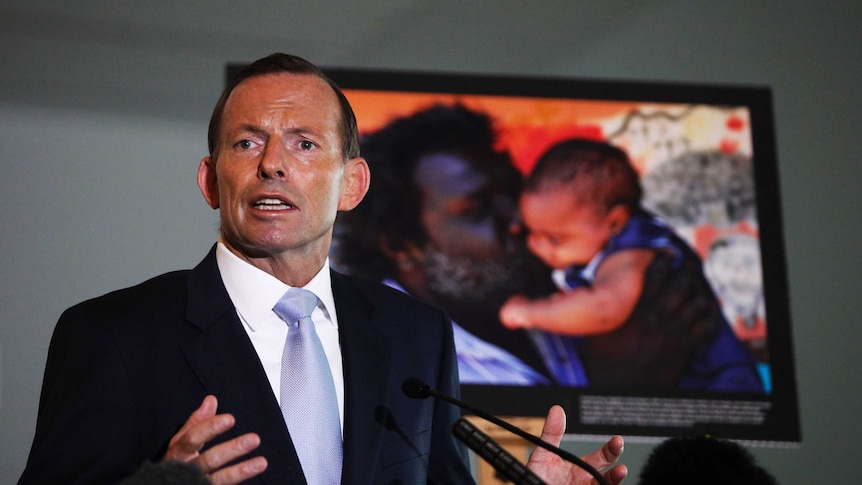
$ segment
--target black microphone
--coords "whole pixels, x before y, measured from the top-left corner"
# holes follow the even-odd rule
[[[491,464],[498,473],[503,477],[517,485],[548,485],[536,475],[500,446],[491,438],[479,430],[465,419],[461,418],[453,426],[452,433],[481,457]]]
[[[575,464],[588,472],[597,480],[600,485],[609,485],[604,477],[593,467],[578,457],[520,429],[498,418],[453,397],[435,391],[429,385],[417,378],[408,378],[402,384],[402,391],[408,397],[416,399],[424,399],[430,396],[449,402],[509,431],[537,446],[541,447]]]

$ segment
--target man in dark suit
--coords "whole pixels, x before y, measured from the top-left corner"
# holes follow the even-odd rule
[[[273,310],[273,305],[288,288],[308,288],[319,301],[311,315],[331,371],[343,441],[342,483],[471,483],[466,453],[449,432],[459,413],[452,406],[430,400],[410,400],[398,390],[406,377],[418,377],[444,393],[458,395],[451,322],[443,312],[386,287],[339,274],[329,269],[328,258],[336,212],[354,209],[367,192],[370,176],[367,163],[359,155],[356,122],[349,105],[338,88],[308,61],[279,53],[251,64],[230,83],[217,104],[209,128],[209,155],[200,161],[198,182],[207,204],[220,211],[221,231],[218,243],[194,270],[169,273],[75,306],[63,313],[52,338],[40,402],[36,432],[27,467],[19,483],[115,483],[133,474],[144,462],[164,459],[195,463],[215,483],[306,483],[306,476],[280,408],[280,359],[288,329]],[[540,451],[531,462],[536,472],[572,483],[587,483],[590,477]],[[588,458],[600,469],[611,466],[623,449],[618,437]],[[558,443],[565,421],[558,408],[549,415],[546,438]],[[626,473],[623,466],[608,471],[612,483],[619,483]]]

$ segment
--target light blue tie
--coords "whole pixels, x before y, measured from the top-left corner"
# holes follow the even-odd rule
[[[272,310],[287,323],[289,328],[283,353],[281,384],[281,410],[309,485],[331,485],[340,483],[342,464],[342,441],[338,406],[333,377],[321,343],[315,330],[311,315],[319,300],[311,291],[298,288],[290,288]]]

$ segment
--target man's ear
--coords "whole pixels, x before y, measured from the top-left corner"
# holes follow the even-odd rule
[[[219,209],[219,196],[215,162],[211,156],[207,156],[202,158],[199,164],[197,179],[198,186],[208,205],[214,209]]]
[[[341,195],[338,206],[338,210],[347,211],[351,210],[359,204],[369,190],[371,176],[369,167],[365,159],[361,157],[356,157],[347,161],[344,170],[344,176]]]

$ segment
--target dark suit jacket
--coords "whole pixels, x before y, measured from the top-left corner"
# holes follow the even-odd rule
[[[36,431],[27,466],[19,483],[115,483],[134,473],[146,461],[160,459],[170,440],[208,393],[217,396],[219,403],[218,412],[234,414],[236,427],[211,445],[251,431],[261,435],[261,446],[253,455],[264,455],[270,464],[264,474],[248,483],[305,483],[293,445],[265,373],[221,281],[213,250],[195,269],[164,274],[138,285],[78,304],[64,312],[57,325],[50,346],[39,407]],[[388,288],[333,272],[332,283],[338,318],[345,382],[344,460],[342,483],[349,484],[472,483],[466,453],[449,431],[460,413],[449,404],[406,398],[399,389],[405,378],[418,376],[443,393],[457,394],[458,386],[451,323],[443,312]]]

